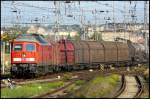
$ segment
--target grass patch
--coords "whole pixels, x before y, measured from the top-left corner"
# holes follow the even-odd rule
[[[72,91],[76,90],[76,88],[84,84],[86,82],[83,80],[76,80],[78,81],[74,81],[76,82],[68,88],[67,91],[68,92],[74,92]]]
[[[64,92],[69,93],[61,98],[64,98],[69,97],[77,90],[82,87],[82,85],[86,84],[85,83],[85,80],[79,80],[75,81],[75,83],[69,86]]]
[[[72,75],[71,73],[65,73],[63,76],[63,80],[62,78],[63,81],[67,81],[71,79]]]
[[[79,86],[85,83],[85,81],[83,80],[78,80],[74,83],[78,86]]]
[[[149,81],[149,69],[148,69],[144,71],[144,78],[148,83]]]
[[[105,77],[103,76],[99,76],[95,78],[89,82],[85,84],[78,90],[73,93],[74,94],[69,97],[70,98],[98,98],[105,97],[110,94],[117,85],[119,80],[119,76],[115,74]]]
[[[18,86],[13,89],[7,88],[5,88],[1,89],[1,98],[21,98],[30,97],[30,96],[42,94],[55,88],[56,88],[60,87],[64,85],[64,82],[60,81],[56,82],[48,83],[41,83],[29,84],[22,86]]]

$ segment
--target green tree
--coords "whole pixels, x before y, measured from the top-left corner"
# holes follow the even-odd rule
[[[102,34],[95,31],[92,37],[90,38],[94,40],[101,41],[102,39]]]
[[[67,37],[68,40],[71,40],[72,38],[71,39],[70,32]]]

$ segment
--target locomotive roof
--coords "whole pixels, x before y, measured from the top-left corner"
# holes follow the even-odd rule
[[[48,43],[44,38],[42,35],[38,34],[19,34],[15,40],[13,41],[20,41],[33,42],[38,42],[42,44],[47,45]]]

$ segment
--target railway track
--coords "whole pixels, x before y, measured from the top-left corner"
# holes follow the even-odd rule
[[[114,98],[116,98],[120,96],[118,95],[122,95],[121,94],[125,89],[126,84],[125,79],[125,75],[121,75],[121,86],[119,90],[118,90],[114,96]]]
[[[42,76],[38,78],[30,79],[12,79],[12,81],[16,82],[13,84],[18,85],[23,85],[27,84],[36,83],[36,82],[38,83],[47,82],[51,82],[59,80],[57,77],[59,76],[63,77],[61,76],[65,73],[70,73],[70,74],[75,76],[78,75],[82,74],[86,76],[86,75],[90,73],[89,70],[81,70],[79,71],[65,72],[56,73],[52,74],[47,74],[49,75]],[[114,73],[122,75],[125,74],[140,75],[142,74],[142,72],[134,71],[135,72],[131,71],[132,72],[126,71],[126,69],[124,68],[118,68],[114,70],[108,69],[104,70],[94,69],[94,72],[98,72],[104,74],[104,75],[108,75]],[[7,85],[5,85],[2,83],[2,79],[1,82],[1,88],[7,87]],[[79,75],[78,77],[80,77]],[[83,80],[83,77],[82,78]]]
[[[144,87],[144,85],[141,80],[139,76],[135,76],[136,80],[138,84],[138,91],[134,97],[136,98],[140,98],[141,94],[142,94]]]
[[[122,84],[120,89],[116,95],[115,98],[139,98],[142,93],[144,85],[143,87],[143,85],[139,77],[140,76],[130,76],[128,75],[124,76],[123,74],[122,79]]]
[[[12,84],[17,85],[22,85],[36,83],[52,82],[53,82],[57,81],[62,80],[63,76],[64,73],[54,73],[56,74],[51,74],[44,76],[34,79],[13,79],[11,80],[15,83]],[[88,77],[85,77],[88,73],[89,75],[89,71],[87,70],[83,70],[79,71],[75,71],[70,73],[70,72],[65,72],[68,73],[69,73],[72,75],[70,79],[77,79],[75,78],[79,77],[79,79],[84,79],[84,77],[86,78]],[[1,88],[4,88],[8,86],[8,85],[2,83],[2,79],[1,82]],[[96,72],[99,72],[95,70],[94,72],[98,73]],[[80,77],[81,74],[83,77]],[[59,75],[61,78],[58,78]],[[50,79],[47,79],[48,78]]]
[[[72,83],[68,83],[65,87],[54,90],[53,92],[47,93],[38,97],[33,97],[36,98],[60,98],[58,97],[62,98],[62,96],[64,96],[68,94],[68,93],[65,92],[65,91],[69,86],[73,84],[73,81]],[[118,91],[115,97],[116,98],[118,98],[124,91],[126,87],[126,84],[125,75],[121,75],[121,83],[122,81],[121,87]],[[140,96],[142,91],[142,87],[140,87],[141,85],[140,81],[138,81],[137,81],[138,87],[139,88],[141,88],[137,90],[139,91],[137,91],[135,96],[133,97],[139,97]],[[105,76],[110,75],[110,73],[105,73]],[[137,79],[138,80],[138,76],[137,77],[136,75]]]
[[[124,76],[125,73],[125,75],[129,74],[129,75],[134,73],[128,72],[127,72],[123,69],[124,70],[120,69],[116,70],[107,70],[101,71],[96,69],[91,72],[88,70],[75,71],[70,73],[69,71],[68,74],[69,72],[72,76],[72,79],[68,80],[70,81],[68,82],[62,87],[41,95],[37,96],[33,96],[30,98],[55,98],[60,97],[66,94],[68,94],[64,92],[64,90],[74,83],[75,80],[79,80],[80,79],[89,81],[88,80],[92,78],[93,78],[93,76],[99,73],[104,74],[105,76],[109,75],[113,73],[120,74],[122,75],[121,79],[122,85],[121,83],[121,87],[117,93],[119,94],[116,94],[115,98],[125,97],[125,98],[127,97],[122,94],[126,92],[127,86],[130,81],[126,81],[128,80],[128,76]],[[59,75],[65,74],[63,73],[58,73],[58,74],[49,75],[48,75],[44,77],[38,78],[38,80],[25,81],[25,82],[20,81],[16,84],[19,85],[21,85],[33,83],[38,82],[40,83],[45,82],[51,82],[56,81],[61,79],[56,78]],[[142,83],[140,81],[138,76],[134,77],[131,77],[132,80],[134,78],[133,82],[134,82],[133,86],[134,85],[139,88],[136,88],[136,90],[132,96],[133,97],[139,97],[142,92],[142,87],[143,89]],[[134,75],[140,74],[139,73],[139,72],[135,72]],[[44,78],[48,78],[46,77],[53,77],[54,78],[47,79]],[[122,73],[121,70],[123,71]],[[54,75],[55,75],[55,79],[54,76]],[[1,87],[3,87],[2,85]]]
[[[64,86],[56,89],[52,91],[50,91],[46,93],[40,95],[29,97],[32,98],[56,98],[60,96],[60,95],[64,95],[68,93],[64,93],[65,89],[72,85],[73,83],[74,85],[74,81],[70,81],[72,82],[67,82]]]
[[[52,91],[51,90],[48,92],[40,95],[29,97],[32,98],[58,98],[67,94],[69,93],[66,93],[66,89],[70,86],[76,83],[75,82],[75,81],[80,80],[84,80],[88,81],[94,77],[94,75],[98,74],[99,72],[100,71],[96,71],[96,70],[92,72],[90,72],[86,70],[82,71],[80,71],[73,74],[75,78],[70,80],[67,82],[66,83],[63,87],[58,88]]]

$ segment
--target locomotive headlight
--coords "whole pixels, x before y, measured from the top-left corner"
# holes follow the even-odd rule
[[[35,61],[35,58],[29,58],[29,61]]]
[[[26,58],[26,61],[35,61],[35,58]]]

